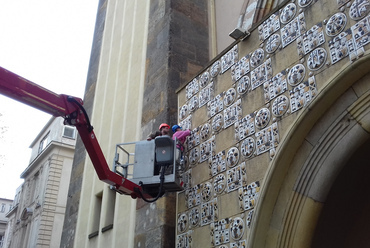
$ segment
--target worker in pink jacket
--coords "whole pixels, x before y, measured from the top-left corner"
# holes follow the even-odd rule
[[[187,136],[189,136],[191,133],[191,131],[189,130],[182,131],[182,129],[179,125],[175,125],[172,127],[173,135],[172,137],[174,141],[176,137],[179,142],[179,144],[177,144],[177,148],[181,150],[182,151],[184,150],[184,146],[183,146],[186,140]]]

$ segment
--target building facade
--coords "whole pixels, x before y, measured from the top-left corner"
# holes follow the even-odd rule
[[[63,118],[59,118],[52,117],[29,147],[32,149],[30,162],[26,169],[22,172],[21,177],[25,181],[17,190],[13,206],[7,214],[9,221],[5,246],[10,248],[43,247],[59,247],[64,219],[70,177],[74,151],[76,140],[76,131],[74,127],[64,126],[63,122]]]
[[[2,198],[0,198],[0,248],[5,247],[4,244],[5,244],[6,228],[8,221],[8,217],[7,219],[6,215],[11,209],[13,205],[13,200]]]
[[[128,1],[100,0],[84,104],[88,110],[107,161],[113,163],[115,144],[143,139],[163,122],[180,125],[193,131],[187,143],[187,168],[183,176],[185,187],[184,192],[167,194],[156,202],[149,204],[116,194],[109,187],[98,180],[81,143],[77,144],[61,244],[62,247],[332,247],[341,245],[362,247],[369,243],[363,227],[368,219],[366,208],[369,202],[363,197],[369,188],[364,177],[369,163],[365,158],[369,143],[369,17],[369,2],[365,0],[314,1],[310,0],[282,1],[200,1]],[[352,196],[358,204],[340,204]],[[233,39],[228,36],[238,30],[240,36]]]

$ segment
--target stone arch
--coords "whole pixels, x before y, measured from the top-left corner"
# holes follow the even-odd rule
[[[248,247],[310,247],[313,235],[317,226],[317,222],[329,191],[341,170],[354,152],[363,144],[370,139],[370,55],[368,54],[353,63],[345,66],[329,79],[315,101],[309,105],[292,125],[286,135],[280,143],[280,147],[275,156],[266,175],[259,201],[256,207],[253,226],[249,238]]]

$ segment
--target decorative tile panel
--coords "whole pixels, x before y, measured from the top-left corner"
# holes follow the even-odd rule
[[[179,120],[181,121],[185,119],[187,117],[188,113],[188,108],[187,104],[184,104],[184,105],[180,107],[179,112]]]
[[[262,108],[256,113],[255,120],[255,125],[258,129],[262,129],[262,128],[266,127],[266,124],[267,126],[270,120],[270,116],[271,118],[270,112],[268,108]]]
[[[280,23],[279,16],[278,12],[277,12],[273,14],[258,27],[259,37],[260,41],[262,42],[268,38],[269,38],[271,34],[272,34],[280,29]]]
[[[350,8],[349,14],[352,20],[359,20],[366,16],[370,9],[370,1],[368,0],[354,0]]]
[[[178,233],[185,233],[183,232],[187,231],[189,223],[187,214],[185,213],[183,213],[178,215],[177,223],[177,227]]]
[[[189,163],[192,165],[196,165],[199,161],[200,156],[199,147],[194,147],[196,148],[191,149],[189,153]]]
[[[351,28],[354,40],[355,40],[356,49],[358,49],[362,47],[370,42],[370,24],[369,26],[370,20],[370,16],[366,17],[368,18],[365,18],[354,25]]]
[[[227,191],[230,192],[238,189],[242,186],[245,186],[247,181],[246,166],[245,162],[244,162],[239,165],[231,169],[226,172],[227,178]]]
[[[257,181],[245,186],[242,187],[238,189],[239,195],[239,204],[241,211],[245,211],[248,210],[253,209],[259,196],[260,192],[260,186],[259,181]]]
[[[184,189],[188,189],[191,188],[191,180],[192,176],[191,172],[192,170],[190,169],[186,171],[182,174],[182,181],[183,185],[182,185]]]
[[[216,62],[214,62],[210,69],[210,75],[212,78],[216,77],[219,73],[221,69],[221,63],[218,59]]]
[[[230,244],[230,248],[246,248],[247,246],[247,241],[245,240],[241,240],[239,241],[231,242]]]
[[[224,118],[224,128],[226,128],[232,125],[238,120],[241,118],[242,112],[241,104],[241,100],[239,99],[233,104],[224,110],[223,114]]]
[[[249,75],[248,77],[247,75],[243,77],[238,81],[237,86],[237,90],[238,94],[240,94],[241,95],[246,93],[250,87],[251,83],[250,82]]]
[[[317,47],[325,43],[325,38],[323,30],[322,23],[318,23],[320,24],[315,25],[309,30],[301,36],[297,38],[296,43],[297,41],[297,46],[298,54],[300,58],[307,54]]]
[[[289,70],[288,77],[288,82],[291,86],[295,86],[302,82],[305,77],[305,66],[302,64],[298,64],[294,66]]]
[[[201,191],[202,197],[202,202],[204,203],[210,201],[213,195],[213,187],[211,183],[209,182],[205,182],[204,184],[203,182],[202,189],[202,193]]]
[[[203,72],[199,78],[199,81],[198,79],[200,87],[203,88],[207,86],[207,85],[210,81],[210,75],[209,70],[205,70],[207,71]]]
[[[246,137],[255,133],[255,127],[254,122],[255,114],[253,113],[244,117],[240,120],[238,121],[234,124],[235,130],[235,137],[237,141],[239,141],[246,138]]]
[[[249,61],[249,55],[247,55],[242,58],[235,64],[231,67],[231,73],[232,81],[234,82],[238,81],[241,77],[250,72]]]
[[[205,123],[202,127],[200,133],[200,137],[202,141],[205,141],[210,138],[211,134],[212,134],[211,125],[207,123]]]
[[[214,176],[222,172],[226,171],[226,153],[225,151],[221,151],[212,157],[211,170],[211,175]]]
[[[176,246],[176,248],[191,248],[192,238],[192,230],[189,231],[183,234],[177,235]]]
[[[244,233],[245,227],[245,225],[243,219],[239,217],[236,217],[232,219],[230,230],[231,238],[236,241],[241,239]]]
[[[226,161],[227,164],[230,168],[235,166],[238,162],[240,157],[240,155],[239,151],[237,147],[231,147],[228,151]]]
[[[192,130],[190,135],[187,137],[188,147],[189,150],[200,144],[200,127],[198,127]]]
[[[199,105],[199,100],[197,95],[194,96],[190,99],[188,103],[189,111],[192,112],[193,112],[198,109]]]
[[[209,159],[211,159],[213,154],[213,150],[215,146],[215,138],[213,135],[213,137],[206,141],[200,144],[200,156],[199,163],[201,163],[208,160]]]
[[[308,104],[315,97],[317,93],[317,89],[315,79],[314,77],[310,77],[306,82],[300,84],[292,90],[290,90],[290,101],[291,113],[295,112]]]
[[[223,110],[224,107],[223,102],[224,96],[224,92],[222,92],[212,99],[207,103],[208,117],[212,117],[216,115],[218,113]]]
[[[224,174],[222,173],[220,174],[218,174],[214,179],[214,190],[216,194],[220,194],[225,190],[226,186],[226,178]],[[224,167],[225,169],[226,171],[226,166]]]
[[[218,209],[217,198],[214,198],[214,199],[208,202],[201,205],[201,226],[204,226],[209,224],[213,222],[218,220]]]
[[[219,221],[217,221],[211,224],[211,236],[213,233],[213,238],[212,245],[216,246],[228,243],[230,242],[230,228],[231,220],[228,218],[227,218]]]
[[[192,115],[187,116],[189,117],[185,117],[187,118],[183,120],[179,123],[180,125],[183,129],[184,130],[191,129],[192,119]]]
[[[295,17],[297,10],[297,8],[295,4],[293,3],[288,3],[284,8],[280,10],[280,19],[281,23],[285,24],[289,22]]]
[[[223,119],[224,119],[222,114],[217,114],[212,120],[212,128],[213,132],[217,132],[221,131],[221,130],[223,126]]]
[[[311,52],[307,60],[307,67],[312,71],[318,70],[325,64],[327,57],[327,53],[325,49],[323,48],[318,48]]]
[[[211,83],[207,85],[207,86],[200,90],[199,95],[199,108],[203,106],[207,103],[212,99],[213,99],[214,95],[214,86],[212,81]]]
[[[264,83],[264,91],[265,103],[267,103],[278,96],[286,91],[287,91],[287,81],[286,72],[284,69],[283,71],[279,73],[271,79],[271,80]]]
[[[339,12],[330,17],[326,25],[326,34],[329,36],[335,36],[339,34],[339,33],[343,31],[347,23],[347,18],[345,14],[340,12]]]
[[[279,142],[279,136],[277,123],[276,122],[266,128],[255,134],[256,138],[256,154],[259,155],[270,150],[271,149],[277,146]]]
[[[228,69],[238,61],[238,46],[236,45],[224,55],[221,58],[221,73],[225,73]]]
[[[267,53],[274,53],[279,47],[281,43],[280,35],[276,33],[269,37],[270,38],[266,41],[266,45],[265,48]]]
[[[247,227],[250,228],[251,226],[252,221],[253,219],[254,209],[253,209],[249,211],[246,219]]]
[[[281,35],[282,43],[283,49],[306,31],[306,27],[304,15],[305,14],[301,13],[292,21],[282,28],[281,29]]]
[[[314,0],[298,0],[298,5],[303,8],[309,6],[312,2]]]
[[[264,63],[255,69],[251,72],[251,80],[252,90],[256,89],[259,86],[263,84],[267,80],[272,78],[272,70],[271,59],[267,59]]]
[[[240,149],[242,154],[245,158],[248,158],[252,156],[255,150],[255,142],[253,138],[251,137],[247,137],[246,139],[242,141]]]
[[[202,185],[200,184],[199,184],[185,191],[185,197],[188,209],[192,208],[201,204],[201,189]]]
[[[195,208],[190,209],[188,213],[189,213],[189,227],[192,228],[193,228],[199,225],[201,216],[200,217],[200,212],[199,207],[195,207]]]
[[[354,42],[352,38],[352,33],[350,29],[347,30],[341,33],[328,42],[331,59],[331,63],[334,64],[347,56],[352,53],[356,54],[355,46]]]
[[[250,65],[255,68],[256,67],[260,65],[263,61],[265,56],[264,55],[264,50],[261,48],[259,48],[255,50],[252,54],[250,58]]]
[[[230,106],[233,102],[234,104],[234,102],[236,98],[236,90],[233,88],[231,88],[227,90],[224,95],[224,105],[226,106]]]
[[[273,102],[272,107],[272,114],[277,117],[280,117],[284,115],[288,109],[289,107],[289,100],[287,96],[283,95],[280,95],[282,96],[278,96]]]
[[[199,85],[198,80],[199,79],[195,78],[186,86],[186,95],[187,99],[191,99],[192,95],[193,96],[199,92]]]

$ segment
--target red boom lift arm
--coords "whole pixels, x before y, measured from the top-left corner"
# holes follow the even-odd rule
[[[83,107],[83,101],[79,98],[74,97],[61,94],[59,95],[40,86],[5,69],[0,66],[0,93],[11,98],[50,114],[57,117],[62,116],[65,120],[65,124],[75,126],[78,131],[92,162],[96,172],[100,180],[114,187],[116,191],[122,194],[129,195],[133,198],[141,197],[138,191],[143,191],[140,186],[110,170],[91,125],[88,117]]]

